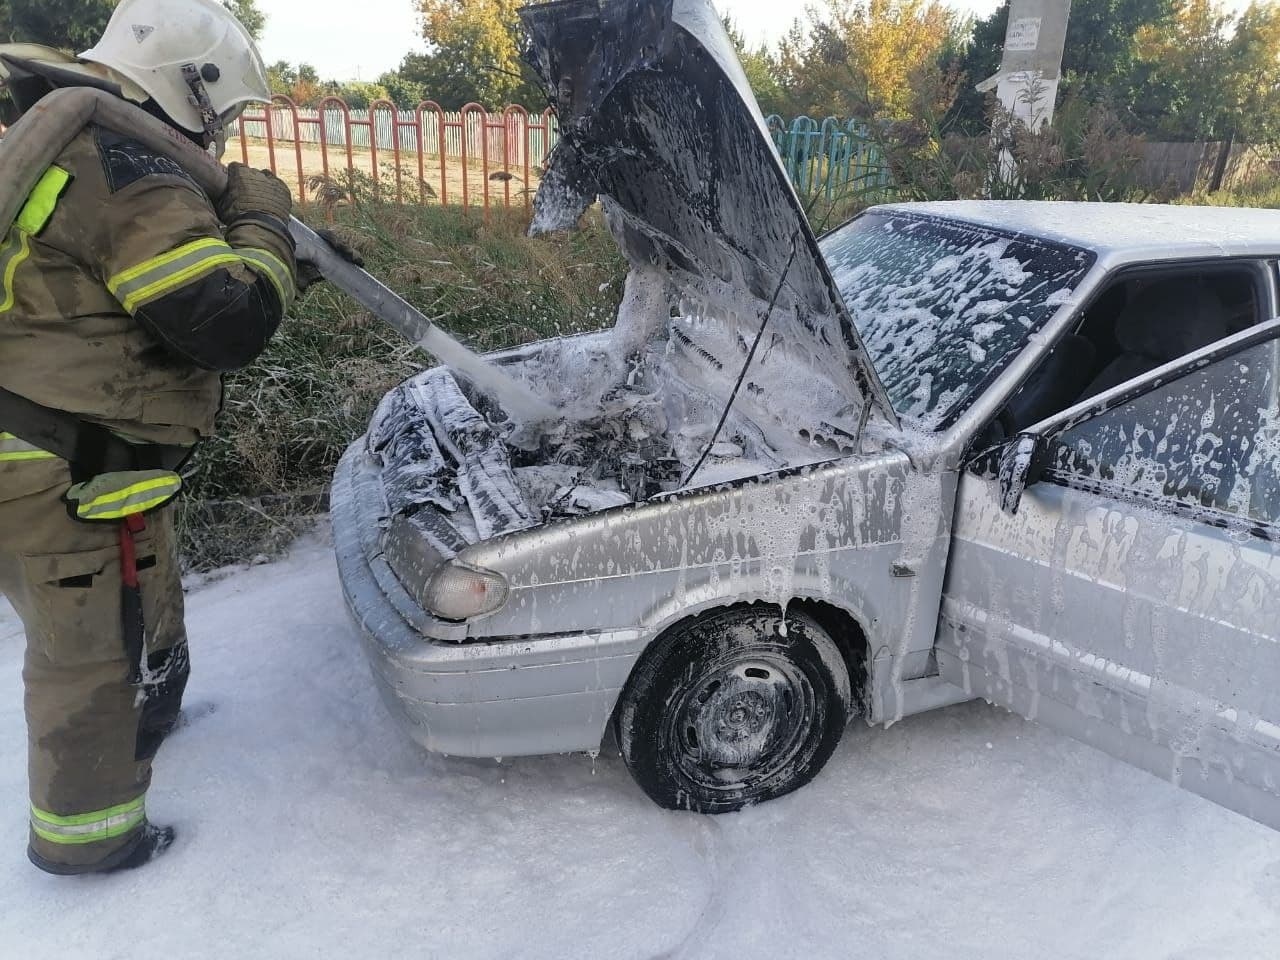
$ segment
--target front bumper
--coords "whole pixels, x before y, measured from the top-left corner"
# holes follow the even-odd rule
[[[332,520],[339,573],[348,610],[359,629],[376,682],[385,703],[407,732],[430,751],[462,756],[513,756],[597,750],[622,688],[644,644],[636,630],[463,642],[465,628],[429,616],[400,584],[383,554],[382,542],[387,513],[378,468],[368,459],[362,439],[350,448],[334,474]]]

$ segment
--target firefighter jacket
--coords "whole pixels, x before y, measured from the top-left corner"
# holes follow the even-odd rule
[[[75,139],[42,178],[0,248],[0,387],[34,402],[102,426],[132,443],[188,446],[211,433],[221,401],[220,373],[247,365],[265,349],[295,297],[297,269],[286,224],[267,216],[251,216],[231,225],[219,223],[213,203],[178,164],[121,135],[90,126]],[[0,463],[50,456],[10,434],[0,433]]]

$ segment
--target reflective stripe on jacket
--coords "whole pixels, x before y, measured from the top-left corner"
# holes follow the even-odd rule
[[[18,269],[31,255],[31,238],[43,230],[53,215],[60,197],[72,178],[67,171],[55,166],[45,172],[19,213],[8,239],[0,250],[0,315],[12,310],[16,303],[16,277]]]
[[[25,442],[10,433],[0,432],[0,463],[13,462],[21,462],[56,459],[55,455],[42,450],[35,446]]]
[[[98,842],[124,836],[141,826],[146,818],[145,796],[104,810],[69,816],[56,815],[32,806],[30,820],[32,830],[41,838],[52,843],[66,845],[79,845]]]
[[[229,229],[219,222],[212,202],[176,164],[127,139],[98,128],[89,128],[74,139],[32,195],[22,216],[0,244],[0,386],[47,408],[69,412],[135,442],[188,447],[210,433],[221,402],[221,372],[246,365],[263,351],[296,295],[296,262],[287,229],[252,219]]]
[[[276,291],[281,303],[291,305],[297,293],[293,272],[279,257],[266,250],[235,249],[222,240],[207,238],[188,243],[118,274],[108,281],[108,288],[130,314],[136,314],[139,309],[174,292],[224,266],[245,265],[270,282]]]

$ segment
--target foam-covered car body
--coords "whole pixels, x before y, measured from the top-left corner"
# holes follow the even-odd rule
[[[498,353],[491,360],[574,414],[549,438],[444,371],[428,371],[394,390],[336,472],[332,516],[344,590],[386,702],[418,741],[443,754],[497,756],[597,750],[638,663],[669,630],[721,610],[750,606],[801,613],[837,640],[862,717],[876,725],[977,695],[1005,704],[1252,816],[1280,826],[1280,653],[1277,649],[1280,560],[1274,534],[1280,515],[1280,324],[1276,324],[1280,212],[1114,205],[981,202],[880,206],[816,242],[771,154],[712,171],[671,144],[642,144],[666,165],[612,170],[595,150],[636,132],[601,133],[582,104],[566,120],[577,163],[585,160],[633,271],[617,329]],[[750,218],[717,217],[697,188],[743,176],[760,177],[771,199]],[[699,76],[701,109],[730,114],[736,67],[714,54],[694,70],[684,49],[681,70]],[[715,52],[721,42],[700,4],[675,2],[666,29]],[[540,198],[540,216],[553,221],[576,204],[574,176],[556,179],[552,201]],[[683,176],[690,217],[636,186]],[[719,434],[712,430],[731,396],[737,397]]]

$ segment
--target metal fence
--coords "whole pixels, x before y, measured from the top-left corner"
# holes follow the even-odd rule
[[[403,110],[388,101],[378,101],[359,111],[337,98],[326,98],[313,108],[301,108],[286,97],[276,96],[270,106],[250,109],[238,120],[227,155],[253,165],[267,167],[291,184],[302,201],[336,195],[363,178],[378,196],[393,196],[398,202],[413,201],[483,206],[529,207],[547,158],[560,136],[552,111],[535,114],[515,105],[495,114],[474,103],[449,113],[433,102],[424,102],[413,110]]]
[[[887,198],[893,186],[890,172],[876,145],[869,136],[866,124],[857,120],[840,121],[832,116],[820,121],[803,115],[788,123],[779,116],[771,115],[766,122],[789,176],[802,198],[820,199],[830,203],[853,201],[873,202]]]
[[[341,197],[354,181],[363,179],[377,195],[412,202],[529,208],[548,156],[560,137],[555,118],[550,109],[536,115],[517,105],[496,113],[472,103],[453,113],[426,101],[413,110],[400,109],[388,101],[376,101],[366,109],[355,109],[333,96],[310,108],[299,107],[287,97],[277,96],[269,107],[253,108],[239,119],[228,155],[257,166],[268,167],[292,185],[301,200]],[[767,124],[786,169],[802,198],[834,202],[881,199],[892,188],[889,172],[862,122],[801,117],[789,122],[772,115]]]

